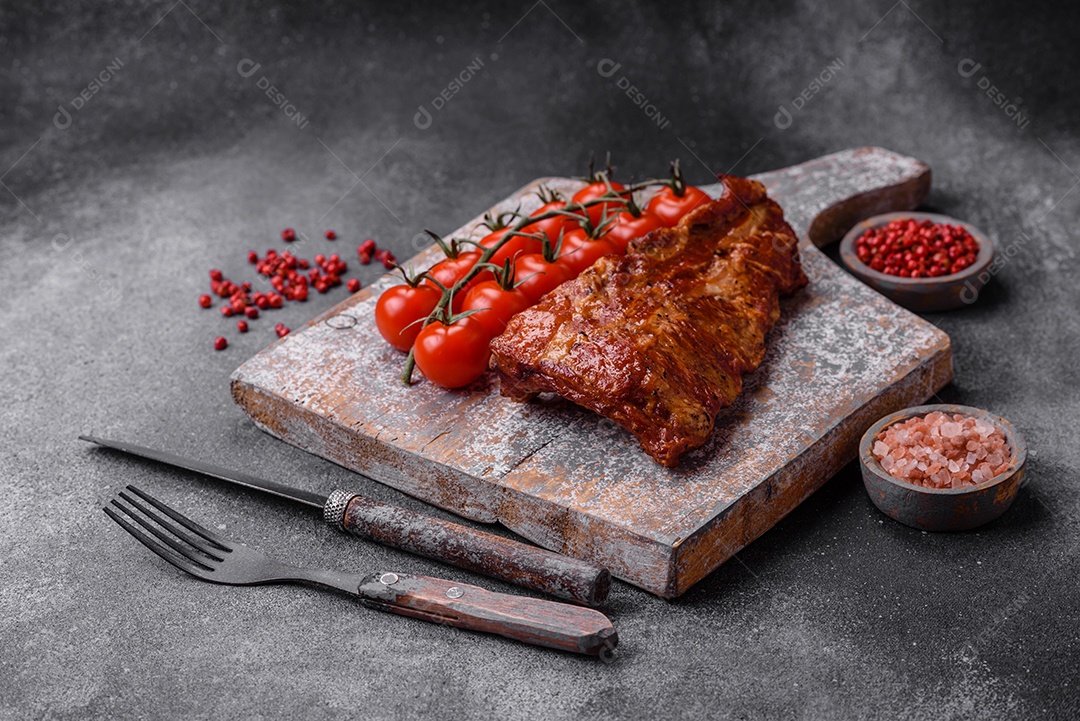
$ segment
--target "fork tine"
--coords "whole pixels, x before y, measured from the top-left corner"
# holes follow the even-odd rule
[[[213,570],[208,567],[172,552],[164,545],[155,540],[125,520],[107,506],[102,509],[107,515],[133,537],[158,556],[180,569],[192,575],[203,578],[206,572]]]
[[[217,546],[220,550],[227,551],[231,550],[226,540],[217,535],[144,492],[132,485],[125,487],[153,506],[207,541]]]
[[[221,561],[220,557],[208,552],[196,543],[190,540],[186,534],[180,531],[169,522],[133,500],[130,495],[121,492],[119,497],[160,524],[164,529],[173,533],[173,535],[163,532],[140,515],[133,512],[131,508],[121,504],[117,499],[112,499],[112,505],[116,506],[127,516],[154,535],[158,536],[159,540],[180,555],[207,568],[212,568],[210,561]],[[184,542],[188,546],[182,545],[180,541]]]
[[[204,555],[218,561],[225,560],[221,555],[223,547],[225,554],[230,550],[219,543],[207,542],[181,529],[173,523],[155,513],[151,509],[140,503],[121,490],[117,495],[146,516],[153,519],[162,528],[170,532],[179,539]],[[162,502],[158,501],[159,506],[173,510]],[[172,512],[179,517],[179,512]],[[147,527],[151,532],[155,529]],[[126,514],[131,516],[130,512]]]
[[[122,491],[116,494],[131,506],[156,522],[160,527],[173,534],[175,538],[187,544],[205,556],[209,557],[216,561],[224,560],[219,549],[213,544],[209,544],[185,531],[166,519],[160,516]],[[126,508],[120,506],[123,512],[141,522],[141,519],[134,515]],[[143,527],[152,532],[157,529],[142,523]],[[192,560],[202,561],[204,559],[196,558]]]

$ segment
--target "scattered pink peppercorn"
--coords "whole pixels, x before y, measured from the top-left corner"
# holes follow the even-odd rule
[[[235,325],[240,333],[249,332],[249,321],[259,318],[263,311],[282,308],[287,301],[306,302],[312,290],[324,295],[337,286],[344,285],[354,294],[363,287],[359,279],[342,277],[349,269],[338,253],[316,255],[313,260],[298,257],[291,252],[268,249],[262,258],[255,250],[247,250],[246,257],[259,275],[268,280],[274,290],[268,292],[254,291],[254,284],[250,281],[234,282],[226,278],[219,268],[209,270],[211,294],[201,294],[197,300],[202,308],[214,307],[215,295],[226,301],[218,310],[225,317],[240,316]],[[357,249],[361,264],[370,264],[374,258],[390,269],[397,262],[392,253],[384,249],[379,249],[373,239],[366,239]],[[281,238],[289,244],[301,237],[292,227],[281,231]],[[276,335],[283,337],[292,331],[279,322],[275,328]],[[214,340],[215,348],[220,350],[228,345],[224,336]],[[327,240],[337,240],[338,236],[335,230],[326,230],[322,233]]]
[[[219,336],[214,339],[213,344],[214,349],[218,351],[224,350],[228,346],[228,342],[226,338],[222,336]]]

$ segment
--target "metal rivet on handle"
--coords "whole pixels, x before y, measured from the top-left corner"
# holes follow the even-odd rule
[[[446,594],[447,597],[454,599],[462,597],[464,593],[463,589],[455,586],[447,589]]]
[[[379,581],[385,585],[392,585],[398,582],[399,578],[397,574],[390,572],[380,575]]]

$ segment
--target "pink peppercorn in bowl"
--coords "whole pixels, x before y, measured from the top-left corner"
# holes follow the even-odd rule
[[[1008,421],[980,409],[960,405],[936,404],[910,408],[885,416],[866,431],[860,443],[859,457],[864,485],[874,505],[885,514],[903,524],[927,531],[960,531],[973,529],[997,518],[1009,508],[1016,496],[1023,478],[1026,459],[1026,444]],[[900,427],[910,419],[931,417],[931,414],[944,414],[943,423],[952,425],[948,432],[959,436],[956,426],[978,438],[979,430],[966,431],[963,423],[955,423],[952,419],[957,415],[974,420],[977,427],[983,429],[990,428],[992,438],[1003,439],[1009,455],[995,467],[995,475],[987,479],[981,478],[982,472],[977,474],[975,485],[962,485],[957,481],[958,487],[929,487],[921,483],[935,483],[929,479],[911,480],[896,477],[883,468],[880,452],[875,454],[875,448],[890,427]],[[971,464],[972,468],[984,467],[981,458]],[[972,475],[954,464],[962,476]],[[979,443],[963,448],[979,448]],[[926,476],[925,469],[918,476]]]
[[[844,266],[865,284],[908,309],[917,312],[931,312],[957,309],[975,302],[982,288],[991,277],[989,269],[994,255],[994,245],[990,237],[968,223],[941,214],[907,211],[878,215],[859,222],[842,239],[839,251]],[[867,231],[883,228],[893,221],[909,219],[919,223],[926,221],[941,226],[951,226],[967,232],[979,246],[971,261],[960,270],[930,277],[904,277],[876,270],[858,257],[857,242]]]

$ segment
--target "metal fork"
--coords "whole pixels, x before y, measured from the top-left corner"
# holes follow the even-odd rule
[[[226,585],[253,585],[277,583],[304,583],[348,593],[372,608],[455,627],[496,634],[531,644],[589,655],[609,655],[617,644],[617,634],[608,617],[595,610],[546,600],[496,593],[477,587],[436,578],[389,572],[359,575],[320,569],[300,568],[269,557],[246,545],[219,536],[130,484],[103,509],[108,516],[158,556],[199,579]]]

